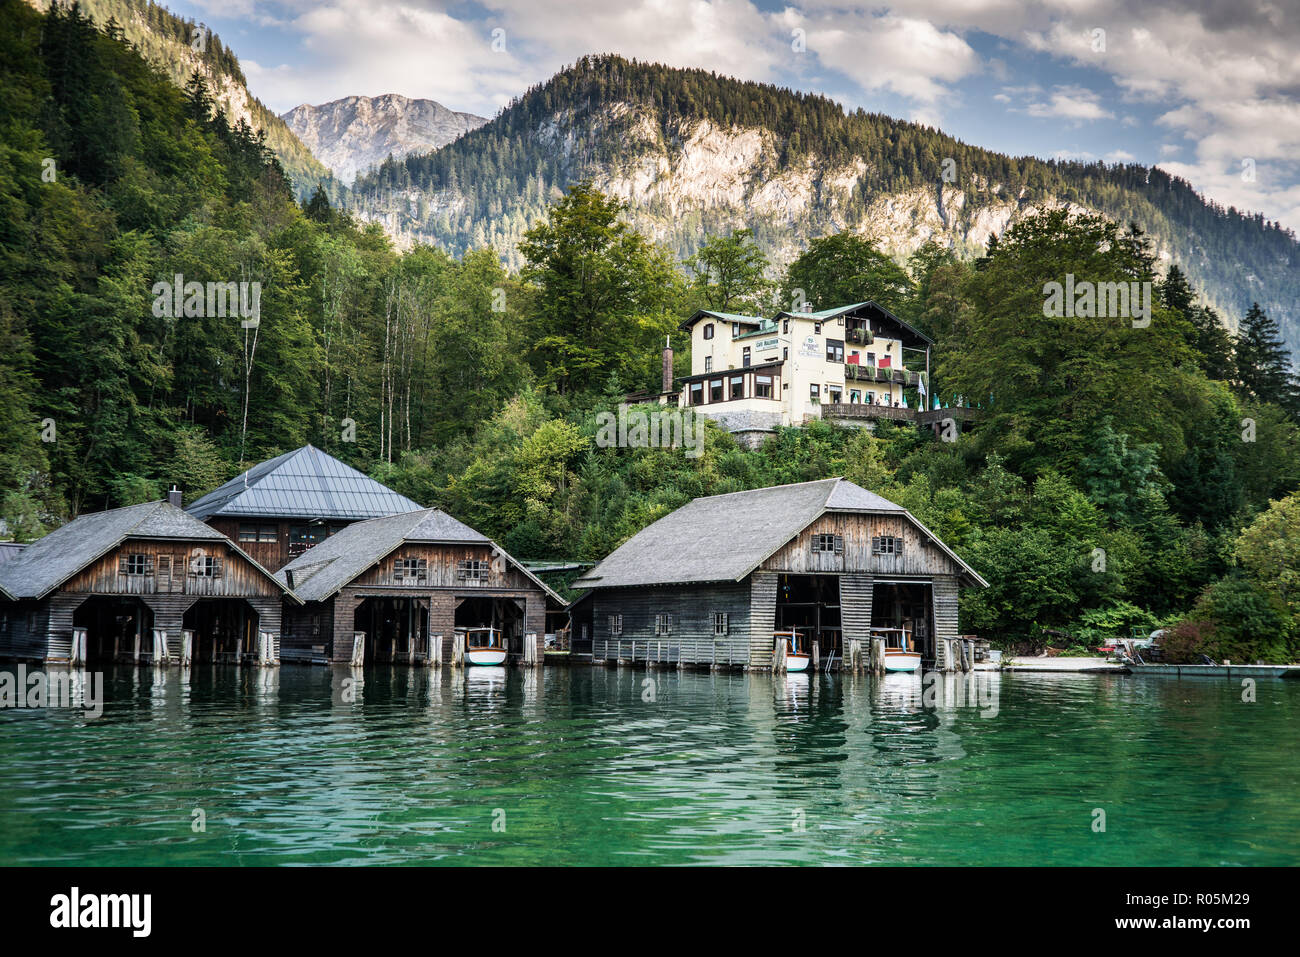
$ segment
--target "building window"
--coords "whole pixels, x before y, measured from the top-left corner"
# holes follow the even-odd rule
[[[704,373],[710,373],[713,371],[713,356],[706,356],[704,359]]]
[[[152,563],[149,555],[143,554],[131,554],[126,557],[125,566],[125,573],[128,575],[144,575],[152,573]]]
[[[730,399],[735,400],[744,398],[744,376],[732,376],[730,379]]]
[[[608,616],[608,626],[610,636],[615,637],[621,636],[623,623],[621,614]]]
[[[715,612],[713,615],[713,630],[715,636],[726,636],[729,632],[729,614],[725,612]]]
[[[238,541],[243,542],[252,542],[273,543],[278,541],[278,527],[274,524],[240,523],[238,533]]]
[[[669,635],[672,631],[672,614],[658,614],[655,620],[655,634],[658,636]]]
[[[850,390],[850,404],[861,404],[861,394],[860,390]]]
[[[782,357],[783,361],[788,359],[788,347],[783,347],[782,352]]]
[[[699,382],[694,382],[690,384],[689,395],[689,405],[699,405],[703,403],[703,383]]]
[[[822,330],[822,322],[814,322],[814,335],[820,335]]]
[[[844,363],[844,343],[839,340],[826,339],[826,361]]]
[[[817,405],[820,401],[820,385],[816,383],[810,384],[810,398],[813,403]]]
[[[833,404],[839,404],[842,400],[842,388],[836,385],[827,385],[828,401]]]
[[[394,560],[394,566],[393,577],[395,581],[416,583],[427,579],[427,560],[422,558],[404,557]]]
[[[457,577],[459,581],[473,582],[480,581],[485,581],[489,578],[490,563],[486,561],[474,560],[463,560],[458,562],[457,569]]]
[[[784,319],[782,325],[782,334],[789,334],[789,319]]]
[[[711,323],[707,323],[703,329],[703,340],[710,340],[714,338],[714,325]]]
[[[218,557],[207,555],[200,555],[192,558],[190,562],[190,574],[196,577],[209,578],[215,577],[219,574],[220,564]]]
[[[876,354],[873,352],[866,352],[866,363],[868,366],[872,366],[876,365]]]
[[[875,555],[896,555],[901,554],[902,548],[902,542],[901,538],[894,536],[881,536],[872,538],[872,553]]]
[[[747,346],[742,349],[742,367],[748,367],[751,365],[751,347]]]
[[[773,377],[769,375],[757,375],[755,378],[755,396],[762,398],[772,398],[773,394]]]
[[[843,537],[835,534],[816,534],[812,536],[811,545],[812,552],[819,553],[839,554],[843,552]]]
[[[724,397],[723,379],[710,380],[709,386],[710,392],[710,402],[722,402]]]

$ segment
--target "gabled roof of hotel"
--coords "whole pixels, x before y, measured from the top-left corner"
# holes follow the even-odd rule
[[[81,515],[23,549],[17,556],[0,565],[0,589],[16,599],[43,597],[128,539],[203,541],[219,542],[232,548],[270,578],[271,574],[221,533],[165,501],[156,501],[132,506]]]
[[[700,309],[680,324],[679,329],[688,330],[698,321],[703,318],[713,318],[726,322],[732,322],[757,326],[769,321],[762,317],[722,312],[710,310]]]
[[[195,518],[206,520],[212,516],[273,517],[356,521],[418,510],[419,505],[310,444],[254,466],[192,503],[186,511]]]
[[[461,543],[490,545],[556,601],[563,604],[563,599],[525,567],[483,534],[438,509],[429,508],[358,522],[340,530],[295,558],[276,573],[277,579],[287,588],[290,572],[293,579],[292,591],[305,601],[323,601],[331,597],[367,570],[383,560],[404,543]]]
[[[782,312],[777,314],[776,320],[786,316],[821,321],[825,321],[859,309],[869,307],[883,313],[887,319],[897,324],[908,333],[927,343],[933,345],[935,341],[914,327],[874,300],[869,300],[844,306],[812,312]]]
[[[988,584],[904,508],[842,478],[831,479],[751,490],[695,499],[634,535],[594,568],[574,581],[573,587],[594,588],[742,580],[826,512],[892,513],[904,515],[979,585]]]

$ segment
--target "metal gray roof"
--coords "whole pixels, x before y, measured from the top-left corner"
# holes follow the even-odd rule
[[[41,598],[129,538],[153,540],[209,540],[232,544],[224,535],[165,501],[156,501],[138,505],[82,515],[27,546],[15,557],[0,565],[0,589],[15,598]]]
[[[563,599],[486,536],[438,509],[418,509],[410,512],[358,522],[342,529],[300,555],[277,572],[275,577],[288,588],[289,573],[293,573],[293,592],[304,601],[325,601],[406,542],[487,544],[491,546],[558,602],[563,603]]]
[[[903,507],[839,477],[824,480],[772,487],[695,499],[634,535],[594,568],[573,582],[574,587],[591,588],[742,580],[826,511],[898,513],[908,518],[979,583],[987,584]]]
[[[307,445],[252,467],[191,504],[186,511],[196,518],[205,520],[216,515],[244,517],[279,517],[355,521],[417,510],[420,505],[311,445]]]

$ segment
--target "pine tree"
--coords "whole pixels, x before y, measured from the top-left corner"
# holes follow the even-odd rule
[[[1237,380],[1241,391],[1249,396],[1276,404],[1295,414],[1300,413],[1300,390],[1291,368],[1290,354],[1283,344],[1278,324],[1267,315],[1258,303],[1253,303],[1241,325],[1236,351]]]

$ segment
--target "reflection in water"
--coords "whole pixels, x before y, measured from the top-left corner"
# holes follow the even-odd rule
[[[105,673],[102,717],[70,709],[0,710],[0,864],[574,863],[1300,864],[1300,785],[1293,756],[1300,705],[1300,682],[1261,682],[1256,705],[1242,705],[1238,687],[1216,681],[1060,675],[748,675],[576,668],[520,669],[314,668],[287,665],[279,669],[198,666],[190,672],[124,667]],[[1091,808],[1111,808],[1104,840],[1091,832]],[[501,807],[510,820],[506,834],[491,831],[492,812]],[[205,809],[207,831],[189,829],[193,808]]]

